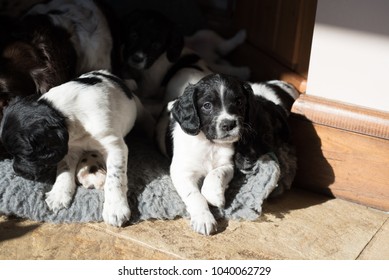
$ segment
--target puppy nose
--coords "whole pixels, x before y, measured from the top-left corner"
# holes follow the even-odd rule
[[[226,119],[222,121],[220,125],[222,130],[228,132],[226,131],[231,131],[233,129],[237,126],[237,124],[236,120],[235,120]]]
[[[141,54],[138,53],[134,54],[131,58],[131,60],[135,63],[140,63],[144,60],[144,56]]]

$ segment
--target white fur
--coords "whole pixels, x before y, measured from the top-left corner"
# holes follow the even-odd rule
[[[180,125],[176,123],[173,130],[173,139],[174,153],[170,169],[170,174],[174,185],[181,198],[183,199],[191,218],[191,225],[194,231],[202,234],[209,235],[217,230],[217,222],[209,210],[208,203],[218,207],[223,207],[225,202],[224,193],[233,176],[233,168],[232,159],[234,151],[233,147],[233,143],[214,143],[208,140],[202,132],[195,136],[189,135],[182,131]],[[203,177],[204,179],[201,191],[198,186],[199,182]]]
[[[123,138],[133,127],[137,113],[137,108],[135,96],[130,100],[121,89],[113,81],[101,76],[97,76],[105,82],[91,86],[72,81],[59,86],[52,89],[41,97],[51,102],[67,119],[69,138],[69,152],[58,165],[56,181],[51,191],[47,193],[46,201],[50,209],[57,211],[62,208],[69,207],[76,188],[75,179],[76,166],[83,152],[95,150],[102,154],[105,160],[107,169],[107,175],[104,187],[105,197],[103,212],[103,218],[106,223],[115,226],[120,226],[130,218],[130,210],[127,200],[127,163],[128,149]],[[100,71],[100,73],[110,74],[108,72]],[[90,75],[86,74],[81,77]]]
[[[55,25],[62,27],[71,34],[70,39],[77,53],[77,75],[93,70],[100,69],[104,69],[111,70],[111,59],[112,39],[107,21],[100,9],[96,5],[93,0],[84,0],[80,1],[74,0],[52,0],[50,2],[34,6],[29,12],[29,14],[47,14]],[[53,10],[64,12],[60,14],[48,14]]]

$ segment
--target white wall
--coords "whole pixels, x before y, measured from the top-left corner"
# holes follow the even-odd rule
[[[389,0],[318,0],[318,3],[307,86],[307,94],[313,95],[380,110],[389,111]]]

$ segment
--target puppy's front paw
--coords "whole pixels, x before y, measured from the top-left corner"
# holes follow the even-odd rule
[[[120,227],[126,222],[130,219],[131,213],[128,203],[124,202],[121,203],[105,202],[103,208],[103,213],[102,213],[104,221],[108,224],[116,227]]]
[[[225,204],[224,188],[214,186],[214,185],[208,182],[204,182],[204,184],[201,190],[202,194],[210,205],[215,206],[219,208],[223,208]]]
[[[63,208],[68,208],[70,204],[72,199],[72,195],[70,193],[62,191],[59,191],[55,189],[50,190],[52,191],[46,193],[46,200],[45,198],[46,203],[51,210],[56,212],[57,211]]]
[[[201,234],[205,235],[209,235],[217,231],[217,222],[212,214],[208,211],[197,214],[191,216],[191,226],[194,231]]]

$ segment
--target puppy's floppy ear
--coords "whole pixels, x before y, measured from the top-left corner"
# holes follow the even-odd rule
[[[167,53],[167,57],[170,62],[175,62],[179,57],[181,53],[184,46],[184,40],[183,36],[179,31],[177,28],[172,27],[172,29],[169,36],[168,42]]]
[[[188,85],[185,89],[183,95],[178,98],[176,102],[175,102],[171,111],[174,119],[179,123],[181,127],[184,132],[190,135],[197,135],[200,131],[200,120],[197,112],[196,89],[195,85]]]

